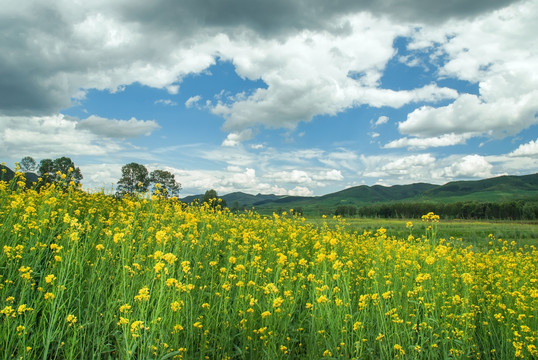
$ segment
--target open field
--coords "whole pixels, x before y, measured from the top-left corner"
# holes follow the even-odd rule
[[[538,221],[492,221],[482,220],[478,221],[462,220],[445,220],[441,218],[437,226],[437,236],[440,238],[451,239],[449,238],[461,239],[463,243],[473,245],[479,248],[486,248],[490,241],[489,234],[494,235],[496,239],[500,238],[510,242],[515,241],[518,246],[531,245],[538,246]],[[356,218],[347,218],[343,221],[348,225],[350,231],[374,231],[381,227],[386,228],[388,236],[403,237],[407,237],[410,232],[406,225],[409,221],[413,223],[413,234],[424,234],[428,224],[416,219],[378,219]],[[323,219],[307,217],[307,221],[316,224],[324,223],[333,224],[343,223],[341,219],[337,220],[332,218]]]
[[[535,237],[531,228],[519,233],[520,239],[498,238],[501,230],[516,235],[518,230],[507,223],[474,225],[438,222],[432,213],[411,228],[399,221],[306,219],[277,215],[266,218],[251,212],[236,214],[206,206],[196,207],[156,197],[152,199],[127,198],[120,200],[101,194],[88,194],[60,184],[41,190],[9,190],[7,184],[0,181],[0,358],[6,359],[173,359],[312,359],[325,358],[502,359],[538,357],[536,342],[538,335],[538,252],[534,246],[517,243]],[[469,228],[476,228],[477,240],[451,239],[447,234]],[[481,239],[483,230],[492,234],[487,241]],[[480,241],[479,251],[472,241]]]

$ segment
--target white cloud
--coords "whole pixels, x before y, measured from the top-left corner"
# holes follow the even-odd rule
[[[246,129],[239,132],[235,132],[229,133],[224,141],[223,140],[222,146],[227,147],[233,147],[237,146],[242,142],[248,140],[250,140],[254,135],[253,131],[250,129]]]
[[[444,169],[446,176],[454,178],[460,177],[469,178],[487,178],[493,176],[491,172],[493,167],[483,156],[477,155],[469,155],[462,158],[458,161]]]
[[[423,26],[414,36],[415,41],[408,48],[412,50],[434,49],[437,56],[446,58],[446,63],[438,70],[441,76],[462,79],[479,85],[479,95],[469,94],[462,94],[452,103],[443,107],[424,106],[410,113],[405,121],[398,124],[401,133],[418,137],[439,137],[448,134],[471,136],[485,136],[500,138],[516,134],[534,124],[538,124],[538,78],[535,71],[535,66],[538,62],[538,48],[535,42],[535,35],[538,31],[538,3],[534,1],[523,1],[509,7],[483,15],[471,21],[453,21],[438,27]]]
[[[195,95],[197,96],[193,96],[186,100],[185,105],[187,108],[191,108],[197,105],[202,98],[200,95]]]
[[[279,183],[288,183],[305,184],[309,184],[313,182],[312,178],[306,171],[300,170],[293,170],[291,171],[285,171],[277,172],[267,175],[267,177]]]
[[[376,127],[381,125],[387,123],[389,119],[387,116],[380,116],[376,121],[374,125],[376,126]]]
[[[382,180],[384,184],[392,185],[393,184],[407,184],[415,182],[440,182],[440,175],[435,171],[438,166],[439,160],[429,153],[423,154],[405,156],[389,155],[365,156],[361,155],[361,161],[363,165],[363,169],[360,173],[363,177],[372,178],[377,178],[378,182]]]
[[[425,149],[431,147],[437,147],[450,146],[460,144],[464,144],[471,136],[471,134],[462,134],[458,135],[451,133],[453,134],[445,134],[437,137],[417,138],[409,138],[405,137],[397,140],[392,141],[383,146],[386,148],[401,148],[406,147],[410,149]]]
[[[301,121],[310,121],[315,115],[334,115],[347,109],[365,104],[376,107],[388,106],[399,107],[409,103],[422,101],[433,102],[457,97],[457,92],[452,89],[440,88],[433,84],[412,90],[397,91],[379,88],[379,81],[383,73],[383,68],[394,53],[392,46],[394,37],[407,31],[405,27],[392,24],[362,13],[342,20],[351,23],[352,31],[345,35],[304,31],[281,41],[258,39],[251,37],[246,41],[230,41],[221,52],[222,58],[232,60],[239,75],[251,79],[261,79],[267,84],[267,88],[259,88],[250,95],[236,98],[231,102],[220,102],[213,106],[212,112],[225,118],[224,129],[232,132],[259,125],[271,128],[282,127],[292,129]],[[362,42],[360,47],[355,46],[356,42]]]
[[[499,99],[494,102],[486,103],[480,97],[470,94],[463,94],[453,103],[444,107],[436,108],[429,106],[423,106],[409,114],[406,121],[399,123],[398,129],[402,133],[422,137],[433,137],[451,133],[460,134],[489,135],[495,137],[503,137],[516,134],[531,125],[538,122],[534,115],[538,108],[538,90],[532,93],[518,97]]]
[[[121,178],[121,169],[123,165],[107,163],[108,164],[85,164],[79,166],[84,177],[82,182],[85,189],[92,191],[98,191],[103,190],[106,192],[112,192],[119,179]]]
[[[323,171],[317,174],[314,174],[312,178],[315,180],[320,181],[340,181],[344,179],[344,178],[340,170],[333,169],[328,171]]]
[[[388,171],[402,171],[400,170],[412,171],[414,167],[419,167],[428,166],[434,164],[435,160],[433,156],[429,154],[421,154],[417,155],[413,155],[405,157],[400,158],[392,161],[382,167],[381,170]]]
[[[155,101],[154,100],[154,104],[160,104],[168,106],[176,106],[177,104],[177,103],[169,99],[160,99]]]
[[[288,191],[288,195],[295,196],[311,196],[313,195],[313,191],[306,187],[300,186],[296,186],[296,187]]]
[[[35,117],[12,117],[0,116],[0,153],[12,157],[17,157],[21,154],[30,154],[35,157],[48,158],[56,156],[93,155],[104,155],[120,151],[124,146],[121,142],[101,137],[87,130],[78,129],[78,122],[61,114],[51,116]]]
[[[135,117],[128,120],[109,119],[91,115],[91,116],[78,122],[76,126],[76,129],[87,130],[97,135],[102,136],[116,138],[131,138],[138,137],[142,135],[148,135],[152,132],[160,127],[155,120],[137,120]]]
[[[536,140],[532,140],[528,143],[524,144],[522,144],[515,150],[510,153],[509,156],[515,156],[513,157],[524,156],[534,156],[538,155],[538,139]]]

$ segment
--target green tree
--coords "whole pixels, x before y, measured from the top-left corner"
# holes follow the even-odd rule
[[[134,162],[124,165],[122,168],[122,176],[117,183],[117,187],[116,191],[117,195],[122,196],[126,194],[130,194],[146,192],[150,183],[150,181],[146,167],[143,165]]]
[[[79,184],[83,177],[81,172],[79,168],[75,166],[74,162],[68,157],[63,157],[53,160],[53,171],[55,174],[60,173],[66,175],[66,182],[72,181],[76,184]],[[57,175],[60,176],[62,175]]]
[[[155,170],[151,172],[149,179],[150,183],[153,184],[153,188],[154,194],[158,189],[162,195],[167,198],[170,196],[177,196],[181,188],[181,184],[176,181],[174,175],[168,171],[162,170]]]
[[[39,164],[38,170],[38,174],[43,177],[47,176],[51,176],[53,173],[53,160],[49,159],[42,159]]]
[[[32,157],[28,156],[27,156],[21,159],[20,166],[21,171],[26,172],[33,172],[35,171],[37,167],[37,163],[36,162]]]
[[[218,196],[217,192],[213,189],[209,190],[207,190],[203,196],[202,199],[201,203],[203,204],[205,203],[209,204],[210,207],[215,208],[220,205],[222,207],[226,207],[226,201],[218,197]]]

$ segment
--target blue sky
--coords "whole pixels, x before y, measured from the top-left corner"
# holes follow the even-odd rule
[[[82,3],[64,0],[51,3],[10,1],[0,11],[0,146],[0,160],[10,165],[28,155],[38,160],[69,155],[82,170],[84,188],[111,190],[121,175],[121,167],[130,162],[143,163],[149,170],[162,169],[172,172],[183,187],[182,195],[198,194],[213,188],[221,195],[235,191],[297,195],[321,195],[357,185],[388,185],[427,182],[441,184],[454,180],[472,180],[508,174],[519,175],[538,172],[538,24],[538,1],[394,1],[378,2],[342,0],[328,7],[326,2],[226,0],[218,3],[203,1],[97,1]]]

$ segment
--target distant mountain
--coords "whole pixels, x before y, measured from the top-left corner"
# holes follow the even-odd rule
[[[0,180],[2,180],[8,182],[12,180],[15,174],[15,172],[8,167],[3,165],[0,165]],[[27,186],[31,186],[31,184],[38,181],[38,177],[35,173],[27,172],[25,174],[26,182]]]
[[[264,201],[253,205],[261,212],[268,212],[291,208],[297,209],[301,208],[306,212],[332,211],[341,205],[352,205],[357,207],[376,203],[405,202],[445,202],[474,201],[495,202],[507,200],[538,200],[538,174],[519,176],[504,176],[474,181],[460,181],[450,182],[444,185],[437,185],[425,183],[418,183],[406,185],[383,186],[379,185],[369,186],[363,185],[350,188],[322,196],[314,197],[306,197],[288,196],[272,201]]]
[[[469,200],[484,200],[493,201],[533,197],[538,195],[538,173],[536,174],[517,176],[503,176],[476,181],[458,181],[450,182],[442,186],[424,192],[423,196],[427,198],[438,199]]]
[[[483,201],[492,202],[521,199],[538,201],[538,172],[537,174],[518,176],[503,176],[473,181],[456,181],[447,183],[443,185],[437,185],[425,183],[417,183],[406,185],[385,186],[379,185],[370,186],[364,185],[358,186],[321,196],[305,197],[300,196],[252,195],[240,192],[236,192],[221,196],[227,203],[228,207],[233,207],[236,202],[240,209],[253,207],[262,212],[268,212],[288,209],[292,208],[296,209],[301,208],[305,211],[333,210],[340,205],[347,205],[362,206],[375,203],[444,201],[445,202],[470,201]],[[181,200],[188,203],[192,202],[195,198],[201,199],[203,195],[187,196]]]
[[[272,194],[266,195],[261,194],[253,195],[241,192],[234,192],[221,196],[220,197],[227,202],[228,207],[233,207],[237,203],[238,208],[249,208],[253,206],[267,202],[273,202],[283,198],[285,196],[280,196]],[[199,194],[185,197],[180,199],[182,201],[186,203],[191,203],[196,199],[200,200],[203,198],[203,194]]]

